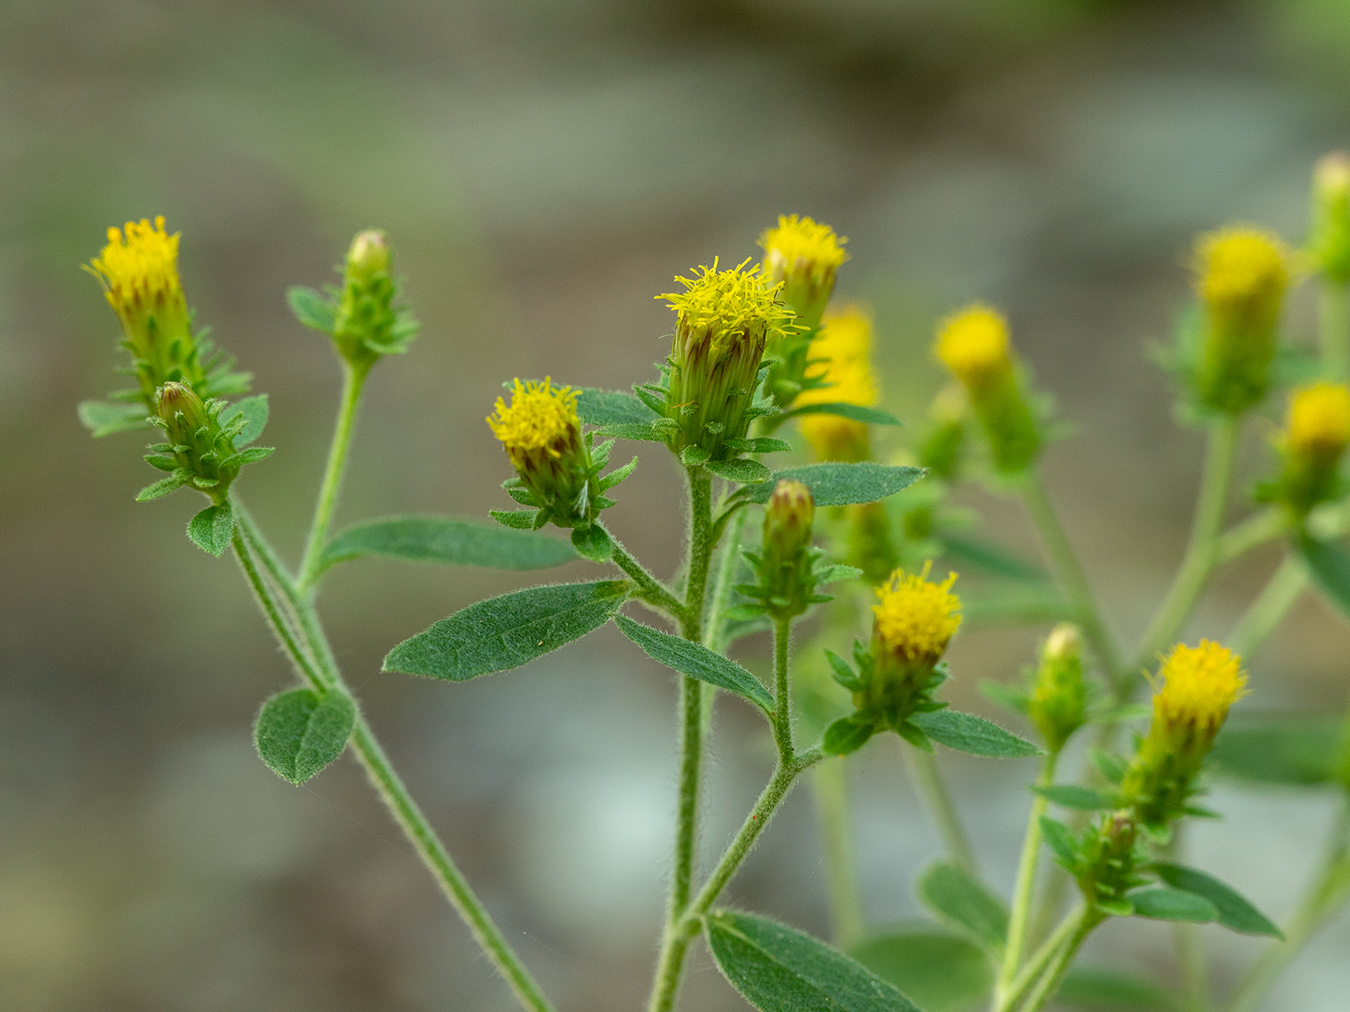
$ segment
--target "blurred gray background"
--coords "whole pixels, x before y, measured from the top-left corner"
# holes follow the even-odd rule
[[[114,387],[116,321],[80,264],[99,252],[107,225],[161,213],[183,234],[181,267],[190,302],[271,399],[270,458],[239,489],[287,555],[298,554],[335,404],[338,370],[324,341],[288,317],[284,288],[325,282],[357,228],[387,228],[423,331],[411,355],[381,364],[372,381],[339,521],[410,509],[480,515],[505,504],[506,462],[483,422],[501,382],[517,374],[618,389],[649,376],[671,316],[652,296],[698,262],[744,259],[777,213],[810,213],[851,239],[840,291],[875,307],[886,405],[914,419],[938,380],[927,353],[934,316],[977,296],[1006,307],[1025,358],[1079,430],[1048,454],[1047,476],[1119,634],[1137,637],[1181,553],[1201,450],[1198,435],[1172,424],[1170,391],[1145,354],[1188,297],[1184,263],[1193,232],[1240,218],[1302,239],[1309,169],[1320,152],[1350,143],[1350,5],[1343,0],[1117,0],[393,0],[383,3],[6,0],[0,6],[0,1008],[26,1011],[509,1010],[513,1004],[347,758],[301,789],[282,784],[254,756],[249,727],[261,699],[291,682],[230,560],[210,560],[183,538],[189,496],[138,506],[132,496],[151,478],[136,435],[90,441],[73,406]],[[453,686],[376,673],[387,647],[479,597],[521,586],[528,576],[357,563],[335,571],[321,601],[343,664],[395,759],[489,906],[561,1009],[640,1008],[657,942],[674,798],[674,682],[610,629],[518,671]],[[1332,808],[1328,796],[1219,788],[1213,801],[1229,818],[1196,833],[1196,863],[1235,882],[1275,916],[1291,906]],[[864,752],[855,773],[868,916],[879,925],[917,915],[908,882],[938,847],[888,741]],[[1254,707],[1341,707],[1349,690],[1346,626],[1311,598],[1253,662]],[[800,791],[730,891],[735,900],[823,935],[827,926],[814,813]],[[1010,885],[1030,769],[944,756],[993,881]],[[719,850],[769,772],[764,728],[734,700],[720,705],[710,773],[708,853]],[[669,571],[680,553],[679,482],[660,449],[646,444],[611,524],[657,570]],[[1344,916],[1308,952],[1267,1008],[1344,1011],[1350,987],[1350,922]],[[965,634],[953,647],[952,698],[975,709],[977,678],[1013,678],[1041,630]],[[1223,575],[1189,632],[1222,634],[1276,562],[1264,553]],[[1097,954],[1168,976],[1167,935],[1131,924],[1102,931]],[[699,949],[685,996],[686,1010],[744,1009]],[[1018,510],[972,490],[996,534],[1026,552],[1034,547]],[[1231,982],[1259,944],[1209,928],[1220,984]],[[1250,474],[1260,467],[1266,436],[1254,426],[1245,449]],[[1312,300],[1299,293],[1292,329],[1308,333]]]

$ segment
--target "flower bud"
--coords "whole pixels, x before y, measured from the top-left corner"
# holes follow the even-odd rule
[[[1003,473],[1015,473],[1023,470],[1035,460],[1041,447],[1041,435],[1023,387],[1018,364],[1011,350],[1006,319],[991,308],[976,304],[946,319],[940,325],[935,349],[936,355],[965,387],[971,406],[987,439],[995,469]]]
[[[928,581],[931,561],[917,574],[907,574],[901,569],[895,570],[888,582],[876,590],[880,602],[873,608],[874,623],[871,647],[871,670],[866,674],[863,687],[855,693],[854,701],[859,711],[874,714],[891,726],[897,726],[914,712],[915,707],[926,700],[935,668],[961,621],[959,597],[949,592],[957,577],[953,572],[940,584]]]
[[[769,283],[756,266],[747,269],[748,259],[733,269],[718,271],[716,258],[712,267],[698,267],[692,278],[675,278],[687,291],[660,295],[678,315],[668,367],[667,416],[679,423],[669,445],[678,454],[691,445],[703,448],[716,460],[725,460],[737,452],[726,446],[726,441],[745,437],[766,343],[795,330],[791,311],[778,300],[780,286]]]
[[[1238,415],[1260,401],[1268,389],[1276,342],[1276,327],[1291,273],[1289,251],[1276,236],[1252,228],[1234,227],[1199,237],[1195,256],[1196,284],[1204,312],[1204,329],[1196,372],[1197,393],[1201,402],[1211,409]]]
[[[814,590],[810,549],[815,508],[809,488],[803,483],[793,480],[780,480],[773,490],[765,511],[761,562],[759,566],[763,596],[770,613],[782,617],[791,617],[803,613]]]
[[[1043,644],[1028,707],[1028,715],[1046,741],[1051,753],[1060,751],[1067,740],[1085,721],[1086,693],[1082,663],[1082,635],[1075,625],[1066,622],[1056,626]]]
[[[1182,814],[1195,777],[1233,703],[1245,693],[1246,677],[1240,670],[1240,657],[1216,643],[1204,639],[1196,649],[1178,644],[1163,662],[1155,683],[1152,724],[1122,782],[1122,795],[1145,825],[1158,828]]]
[[[337,307],[332,336],[339,352],[351,365],[368,367],[382,355],[402,350],[403,338],[395,331],[400,316],[394,304],[398,289],[390,273],[391,251],[384,233],[377,230],[366,230],[357,234],[350,245],[343,269],[343,288]]]
[[[390,266],[390,251],[385,233],[379,230],[367,230],[357,234],[354,238],[348,252],[344,269],[344,279],[349,281],[368,282],[378,275],[388,273]]]
[[[765,268],[772,282],[782,284],[782,299],[794,312],[799,323],[809,332],[819,325],[835,285],[838,268],[849,258],[843,247],[848,239],[837,236],[829,226],[809,217],[779,216],[777,227],[764,231],[758,243],[765,251]]]
[[[929,426],[920,443],[918,454],[918,464],[928,469],[932,477],[950,480],[955,477],[960,465],[965,442],[969,405],[968,399],[959,386],[946,386],[936,395],[929,409]]]
[[[1075,876],[1081,891],[1090,906],[1098,907],[1107,912],[1127,915],[1130,911],[1129,901],[1125,897],[1126,892],[1141,883],[1142,879],[1136,874],[1138,825],[1131,811],[1123,808],[1103,816],[1094,833],[1087,838]]]
[[[878,400],[877,387],[871,365],[872,323],[870,316],[857,306],[851,306],[826,317],[825,324],[810,343],[808,357],[823,368],[810,380],[819,384],[802,391],[792,403],[794,408],[812,405],[840,403],[872,407]],[[868,429],[864,423],[830,414],[809,413],[799,416],[798,425],[818,461],[858,462],[870,459],[871,451]]]
[[[553,388],[549,377],[542,384],[534,380],[524,384],[517,378],[514,383],[510,405],[501,397],[496,400],[495,415],[487,417],[487,423],[502,444],[525,489],[535,498],[533,504],[547,509],[555,522],[564,527],[587,526],[594,515],[593,501],[597,496],[589,449],[582,435],[577,410],[577,393],[569,387]]]
[[[1343,152],[1333,152],[1320,159],[1314,170],[1313,180],[1311,233],[1309,242],[1311,255],[1319,270],[1328,281],[1341,285],[1350,284],[1350,154]]]
[[[223,430],[218,418],[221,405],[220,401],[203,402],[190,386],[176,382],[167,382],[157,391],[156,410],[158,423],[167,435],[167,445],[156,448],[172,455],[177,466],[192,476],[193,486],[211,495],[217,503],[223,501],[229,486],[239,472],[239,466],[232,440]]]
[[[1343,384],[1319,382],[1293,390],[1290,396],[1285,429],[1276,439],[1284,462],[1278,486],[1278,497],[1300,517],[1322,502],[1335,498],[1338,493],[1340,460],[1350,440],[1350,388]]]

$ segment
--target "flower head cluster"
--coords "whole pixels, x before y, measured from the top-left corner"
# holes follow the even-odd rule
[[[549,377],[542,382],[514,380],[510,403],[500,396],[496,402],[494,415],[488,417],[487,422],[493,433],[502,444],[524,487],[524,502],[544,508],[564,527],[588,523],[591,518],[590,485],[593,474],[588,446],[582,436],[577,407],[577,393],[569,387],[554,388]]]
[[[843,247],[847,239],[836,235],[829,226],[807,217],[779,216],[777,227],[766,230],[758,242],[765,251],[766,268],[773,281],[782,283],[784,301],[794,309],[800,322],[808,329],[818,326],[835,284],[838,269],[849,258]]]
[[[803,391],[794,402],[794,407],[818,404],[839,403],[872,407],[878,400],[877,386],[871,363],[872,321],[867,313],[857,306],[850,306],[826,317],[824,325],[811,343],[809,355],[823,367],[815,379],[824,384]],[[823,461],[863,461],[870,456],[867,426],[863,423],[831,414],[811,413],[800,417],[799,426],[817,458]]]

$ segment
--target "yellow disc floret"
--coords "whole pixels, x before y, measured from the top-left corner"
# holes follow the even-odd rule
[[[711,266],[696,267],[692,277],[675,277],[686,291],[659,294],[656,298],[667,300],[670,309],[679,315],[679,328],[707,337],[713,359],[723,357],[729,346],[758,335],[770,340],[792,330],[792,312],[778,300],[782,284],[773,284],[757,265],[747,268],[751,261],[747,259],[734,268],[719,271],[717,257]]]
[[[777,227],[765,230],[758,242],[765,251],[772,271],[780,263],[785,272],[795,269],[805,269],[817,271],[835,271],[849,258],[843,247],[848,238],[837,236],[830,226],[796,214],[788,216],[779,215]]]
[[[496,401],[495,414],[486,419],[494,434],[504,445],[513,462],[519,467],[527,455],[540,450],[555,458],[560,458],[571,442],[577,438],[580,423],[577,411],[577,393],[569,387],[553,388],[549,376],[543,382],[514,380],[510,405],[501,396]]]
[[[974,392],[988,386],[1009,374],[1011,370],[1010,343],[1006,319],[995,309],[976,303],[947,318],[940,324],[935,350],[938,357],[956,377]]]
[[[1318,382],[1296,389],[1291,393],[1287,415],[1285,441],[1289,452],[1337,455],[1350,443],[1350,389],[1344,384]]]
[[[903,569],[896,569],[887,583],[876,590],[880,602],[874,606],[876,636],[883,650],[907,660],[937,661],[961,622],[959,597],[949,591],[958,576],[952,572],[941,584],[927,580],[932,564],[930,560],[918,574],[906,574]]]
[[[1227,307],[1251,301],[1263,302],[1273,300],[1278,303],[1290,280],[1290,252],[1283,242],[1271,233],[1250,227],[1237,226],[1202,235],[1196,242],[1197,288],[1204,300],[1214,306]]]
[[[166,234],[164,216],[158,216],[154,221],[126,222],[125,232],[115,227],[107,229],[108,243],[89,266],[102,285],[109,303],[124,319],[145,304],[160,303],[183,296],[177,266],[179,234]]]
[[[878,394],[870,359],[872,340],[872,322],[870,316],[858,307],[850,306],[826,317],[825,323],[811,344],[808,354],[823,367],[816,377],[828,385],[805,390],[795,399],[794,406],[835,403],[868,406],[877,404]],[[863,423],[831,414],[807,414],[800,417],[799,426],[818,459],[829,461],[853,461],[866,459],[868,452],[867,428]]]
[[[1179,643],[1161,665],[1153,705],[1155,725],[1168,737],[1198,738],[1203,740],[1206,748],[1224,721],[1232,704],[1244,694],[1247,678],[1240,670],[1240,658],[1230,650],[1212,641],[1202,640],[1195,649]]]

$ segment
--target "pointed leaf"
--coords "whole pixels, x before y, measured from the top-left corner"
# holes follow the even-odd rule
[[[231,503],[227,500],[221,504],[209,506],[197,513],[188,523],[187,534],[194,544],[209,554],[219,558],[230,545],[234,529],[234,521]]]
[[[537,521],[540,510],[536,509],[525,509],[521,510],[503,511],[493,510],[489,511],[490,517],[503,526],[516,530],[535,531],[541,526]]]
[[[1031,742],[1003,729],[992,722],[977,716],[950,710],[916,714],[910,719],[931,739],[952,749],[980,756],[1000,758],[1016,758],[1043,754],[1041,749]]]
[[[827,414],[845,418],[862,423],[898,426],[903,425],[899,419],[887,412],[876,408],[841,402],[833,402],[798,406],[782,414],[783,419],[808,414]]]
[[[874,720],[861,714],[856,713],[832,722],[825,730],[821,745],[822,751],[830,755],[842,756],[857,751],[876,733],[877,727]]]
[[[605,491],[619,484],[629,476],[637,466],[638,457],[634,456],[627,464],[623,465],[600,478],[599,485],[601,492]]]
[[[1271,936],[1283,940],[1284,933],[1251,903],[1223,882],[1195,869],[1173,863],[1157,863],[1152,868],[1167,885],[1203,897],[1216,908],[1218,922],[1232,930],[1246,934]]]
[[[703,466],[711,473],[726,480],[748,485],[756,483],[766,482],[773,476],[773,472],[762,463],[744,458],[737,458],[724,461],[707,461]]]
[[[920,1011],[899,991],[854,960],[826,944],[772,920],[749,914],[720,910],[705,916],[708,946],[718,967],[737,991],[760,1012],[916,1012]]]
[[[937,917],[949,926],[989,949],[1000,949],[1007,941],[1008,913],[1002,902],[981,883],[967,872],[948,862],[937,862],[925,870],[916,882],[916,895]]]
[[[234,460],[241,464],[249,464],[257,462],[267,458],[275,451],[275,447],[249,447],[234,456]]]
[[[617,438],[638,441],[667,442],[667,432],[662,428],[653,424],[623,423],[612,423],[599,430],[600,434]]]
[[[1215,742],[1210,758],[1218,772],[1240,779],[1254,782],[1299,785],[1313,785],[1330,782],[1335,778],[1343,722],[1341,717],[1306,713],[1268,713],[1245,715],[1226,722]]]
[[[623,580],[553,585],[532,588],[477,602],[395,646],[384,659],[382,670],[459,681],[517,667],[581,637],[609,621],[627,597],[630,587]]]
[[[349,560],[371,556],[418,562],[477,566],[513,570],[532,570],[552,567],[577,559],[577,554],[568,543],[544,534],[524,533],[474,519],[429,515],[402,515],[379,518],[354,525],[337,534],[324,550],[322,564],[324,568]],[[527,524],[532,523],[536,510],[524,510]]]
[[[858,578],[864,571],[856,567],[842,564],[833,564],[824,566],[816,570],[814,574],[817,585],[822,586],[832,583]]]
[[[633,393],[622,391],[611,391],[594,388],[582,388],[578,390],[577,409],[582,421],[594,426],[607,427],[620,424],[648,425],[659,416]]]
[[[876,501],[898,492],[912,484],[926,473],[922,468],[883,465],[869,462],[859,463],[827,463],[808,465],[776,472],[772,476],[773,480],[737,490],[735,496],[757,503],[767,502],[777,481],[787,479],[800,481],[808,486],[817,507],[856,504]]]
[[[726,445],[737,452],[762,453],[789,451],[793,448],[791,444],[783,440],[771,437],[755,437],[749,438],[727,439]]]
[[[748,699],[767,713],[773,710],[773,699],[761,683],[748,671],[732,660],[705,647],[700,643],[669,634],[623,616],[618,616],[615,621],[621,632],[656,661],[680,673],[719,687]]]
[[[593,523],[587,527],[572,530],[571,542],[578,554],[592,562],[601,563],[609,561],[613,550],[613,543],[605,529],[598,524]]]
[[[243,428],[240,433],[234,440],[235,445],[241,447],[254,441],[262,434],[269,416],[268,395],[262,394],[243,399],[229,406],[221,413],[220,421],[223,426],[236,418],[242,418],[244,422]]]
[[[289,289],[287,293],[287,301],[293,313],[302,325],[332,335],[336,325],[336,308],[322,293],[310,288],[298,286]]]
[[[1045,798],[1052,803],[1070,809],[1090,811],[1112,808],[1115,803],[1113,799],[1093,789],[1075,785],[1054,785],[1050,786],[1028,788],[1033,792]]]
[[[1042,834],[1047,844],[1065,867],[1073,868],[1079,860],[1079,845],[1075,834],[1067,825],[1047,816],[1042,816],[1039,821]]]
[[[177,490],[188,482],[191,476],[187,471],[179,469],[172,474],[149,485],[139,491],[136,497],[136,502],[145,502],[152,501]]]
[[[933,931],[892,932],[868,939],[852,947],[848,953],[870,970],[897,988],[927,1012],[968,1012],[987,1003],[993,983],[993,972],[986,952],[965,939]]]
[[[299,689],[275,695],[265,703],[256,721],[254,734],[256,749],[266,765],[284,779],[294,784],[302,784],[340,756],[346,745],[354,726],[355,708],[350,698],[338,691],[328,691],[321,697],[310,689]]]
[[[1208,923],[1217,919],[1218,911],[1210,901],[1194,893],[1167,887],[1153,887],[1130,892],[1126,897],[1133,907],[1135,915],[1152,919],[1198,923]]]
[[[77,412],[82,424],[91,431],[93,437],[98,438],[119,432],[150,428],[149,416],[144,404],[85,401],[78,405]]]

